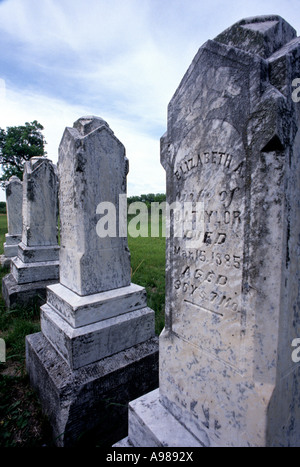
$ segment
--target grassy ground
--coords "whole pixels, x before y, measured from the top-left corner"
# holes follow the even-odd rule
[[[39,309],[35,307],[28,309],[17,308],[8,312],[0,292],[0,338],[4,339],[6,344],[6,363],[0,363],[0,447],[37,447],[52,444],[50,427],[46,419],[42,414],[39,402],[29,383],[25,368],[25,336],[40,331]],[[134,238],[128,237],[128,243],[131,254],[132,282],[143,286],[147,289],[148,306],[155,310],[156,322],[156,334],[161,333],[164,323],[165,271],[165,239],[161,237],[153,238],[149,237],[145,238],[140,237]],[[6,215],[0,215],[0,254],[3,253],[4,236],[7,231],[7,222]],[[0,279],[10,271],[0,268]]]
[[[51,443],[50,430],[48,423],[42,413],[36,396],[29,384],[25,369],[25,335],[40,331],[39,312],[37,308],[28,310],[17,308],[8,312],[0,292],[0,338],[5,339],[6,349],[6,363],[0,363],[0,447],[33,447]],[[0,214],[0,254],[3,254],[3,246],[7,225],[6,215]],[[0,281],[9,270],[0,267]]]
[[[160,334],[164,325],[165,282],[165,238],[160,235],[160,237],[138,237],[136,238],[128,237],[128,243],[131,254],[132,277],[131,275],[132,282],[145,287],[147,292],[148,306],[155,310],[156,324],[156,333]],[[149,220],[149,233],[151,232],[150,219]],[[160,220],[160,233],[161,231],[161,218]]]

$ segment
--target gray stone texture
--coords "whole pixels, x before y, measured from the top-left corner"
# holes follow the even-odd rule
[[[100,202],[111,202],[119,213],[119,195],[126,195],[126,178],[128,171],[128,161],[125,156],[125,148],[115,136],[105,121],[97,117],[82,117],[75,122],[73,128],[65,128],[59,150],[59,193],[61,236],[60,259],[60,283],[49,289],[47,304],[41,309],[41,323],[43,333],[61,356],[66,359],[71,368],[77,368],[96,361],[154,337],[154,311],[146,307],[145,289],[130,283],[130,257],[126,237],[119,236],[117,228],[115,237],[108,236],[101,239],[97,232],[97,208]]]
[[[132,283],[130,286],[82,297],[58,283],[52,286],[49,286],[47,291],[48,303],[64,320],[74,328],[77,328],[120,315],[126,312],[130,312],[137,309],[141,309],[147,307],[147,300],[145,288]]]
[[[144,447],[204,447],[199,442],[161,403],[159,399],[159,389],[156,389],[129,403],[128,424],[128,436],[117,442],[114,446],[118,448],[125,447],[135,447],[133,446]],[[134,440],[134,446],[130,440]]]
[[[61,231],[60,274],[60,283],[82,296],[96,293],[130,285],[130,257],[126,237],[112,237],[100,238],[97,232],[96,227],[100,217],[97,213],[97,206],[102,202],[111,202],[119,213],[119,195],[126,194],[126,178],[128,171],[128,161],[125,155],[125,149],[104,120],[96,117],[84,117],[76,121],[73,128],[66,128],[59,148],[60,208]],[[117,223],[117,234],[119,230],[119,223]]]
[[[154,338],[123,351],[112,357],[108,357],[97,362],[72,371],[67,363],[54,349],[41,332],[26,337],[26,364],[32,386],[36,388],[44,411],[52,425],[55,444],[62,447],[86,445],[104,447],[109,447],[119,439],[126,435],[128,428],[128,402],[132,397],[137,397],[158,386],[158,338]]]
[[[41,281],[43,280],[31,283],[18,284],[15,279],[13,275],[10,273],[3,278],[2,285],[2,295],[5,302],[7,308],[13,308],[18,305],[28,307],[33,305],[40,306],[46,302],[47,296],[47,291],[46,287],[56,283],[57,279],[53,280]]]
[[[264,16],[240,21],[200,48],[171,101],[168,110],[168,130],[161,140],[161,162],[166,171],[167,185],[167,199],[168,203],[203,202],[203,223],[196,246],[190,243],[190,234],[179,238],[174,235],[175,224],[172,216],[166,254],[166,325],[160,337],[160,386],[155,401],[156,406],[160,404],[204,446],[300,446],[300,366],[292,361],[292,340],[300,335],[300,213],[300,105],[292,100],[292,81],[300,75],[300,40],[291,26],[278,16]],[[132,433],[128,441],[138,447],[142,441]],[[165,446],[173,446],[171,434],[169,440],[163,438]],[[143,414],[152,407],[143,405]]]
[[[56,166],[48,159],[44,157],[35,157],[25,163],[23,178],[22,209],[22,236],[21,241],[18,245],[17,256],[11,260],[11,273],[4,277],[2,283],[2,290],[7,306],[10,307],[14,304],[29,305],[35,295],[40,297],[40,303],[45,302],[46,292],[46,287],[58,281],[59,277],[58,217],[58,183]]]
[[[6,198],[6,206],[7,216],[8,232],[5,236],[4,250],[4,254],[1,259],[2,266],[9,266],[11,258],[17,256],[18,246],[21,240],[22,230],[22,200],[23,192],[22,183],[18,177],[12,176],[7,183],[5,188]]]
[[[54,310],[47,303],[41,307],[41,328],[43,334],[58,352],[66,361],[73,370],[94,362],[108,356],[113,355],[125,349],[146,341],[154,336],[153,329],[153,310],[148,308],[144,308],[120,314],[120,315],[77,328],[74,328],[70,325]]]
[[[15,235],[5,234],[5,242],[3,246],[4,246],[4,253],[5,257],[10,258],[17,256],[18,252],[18,245],[21,241],[21,235]]]
[[[23,180],[23,184],[25,188],[23,191],[23,218],[22,243],[28,247],[49,246],[57,246],[58,236],[57,226],[58,204],[57,194],[58,186],[57,170],[55,165],[48,159],[44,157],[35,157],[30,159],[25,165]]]
[[[22,232],[22,200],[23,192],[22,181],[16,176],[12,176],[7,183],[5,188],[6,198],[7,218],[8,230],[8,234],[14,236],[20,236]]]
[[[114,441],[118,440],[117,433],[121,431],[126,434],[128,418],[124,416],[132,394],[147,392],[150,387],[154,389],[158,383],[158,341],[155,336],[155,312],[147,307],[145,288],[131,283],[130,268],[130,257],[126,236],[121,236],[117,227],[117,236],[100,238],[97,231],[99,216],[97,209],[100,202],[111,202],[119,212],[119,195],[126,196],[126,179],[128,167],[124,146],[116,138],[106,122],[97,117],[81,117],[72,128],[66,128],[59,148],[59,193],[61,236],[60,261],[60,282],[47,288],[47,303],[41,307],[41,336],[29,336],[26,341],[27,355],[27,368],[30,379],[40,396],[44,410],[48,413],[53,427],[54,438],[63,431],[65,435],[54,442],[59,445],[73,444],[81,431],[88,431],[96,425],[100,426],[105,439],[110,431],[115,431]],[[106,399],[112,402],[110,417],[108,406],[103,413],[101,406]],[[53,368],[55,368],[59,361],[59,376],[53,380]],[[42,379],[51,382],[46,387]]]

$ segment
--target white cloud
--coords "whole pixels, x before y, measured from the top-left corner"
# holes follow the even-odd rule
[[[209,2],[197,0],[6,0],[0,3],[0,70],[0,127],[23,124],[27,121],[37,120],[44,125],[48,156],[56,162],[58,146],[65,126],[71,126],[76,119],[83,115],[96,115],[105,119],[126,147],[130,165],[128,181],[129,194],[164,191],[164,172],[159,163],[159,138],[165,132],[167,121],[167,105],[198,49],[207,40],[213,38],[236,21],[244,17],[262,14],[280,14],[296,28],[300,30],[299,0],[251,0],[244,2],[213,0]],[[6,100],[2,101],[6,82]]]
[[[0,127],[23,125],[27,121],[38,120],[44,127],[43,135],[48,143],[46,147],[47,155],[55,164],[58,159],[58,147],[66,126],[72,127],[75,120],[82,116],[91,114],[90,109],[82,106],[71,105],[66,102],[33,93],[23,93],[7,88],[5,97],[2,102],[0,117]],[[117,137],[125,146],[130,165],[130,171],[128,177],[128,195],[139,194],[143,192],[165,192],[165,175],[159,160],[159,139],[138,132],[134,125],[113,115],[98,115],[105,119]],[[0,201],[5,199],[2,191]]]
[[[77,53],[101,56],[108,53],[115,53],[117,49],[121,51],[136,43],[143,33],[148,33],[145,11],[143,0],[132,0],[128,1],[118,0],[103,1],[99,0],[45,0],[41,1],[37,0],[10,0],[1,4],[1,13],[0,24],[1,30],[14,35],[14,40],[20,40],[23,44],[24,48],[28,47],[36,53],[40,52],[42,54],[45,49],[54,50],[57,54],[62,49],[66,48]]]

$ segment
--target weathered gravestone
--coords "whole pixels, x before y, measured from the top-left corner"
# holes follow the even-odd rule
[[[166,326],[160,337],[160,389],[130,403],[129,416],[129,438],[118,445],[152,446],[300,446],[300,365],[292,361],[292,341],[300,335],[300,103],[295,103],[293,81],[300,76],[300,41],[294,29],[279,16],[265,16],[242,20],[200,48],[169,105],[168,112],[168,129],[161,141],[161,160],[167,174],[167,202],[178,201],[182,206],[188,201],[203,203],[202,227],[195,236],[185,234],[180,238],[174,235],[175,224],[171,216],[171,234],[167,241]]]
[[[128,165],[124,147],[103,119],[95,117],[82,117],[74,123],[74,128],[66,128],[59,149],[59,193],[61,236],[60,263],[60,283],[48,287],[47,302],[41,309],[41,332],[27,337],[26,348],[27,369],[32,384],[38,391],[43,407],[51,422],[56,445],[67,446],[76,444],[83,433],[94,431],[98,436],[98,442],[109,443],[116,441],[120,433],[127,434],[127,405],[133,394],[137,397],[158,386],[158,342],[154,329],[154,311],[147,307],[145,288],[131,283],[130,256],[127,244],[127,224],[121,225],[117,222],[116,235],[100,235],[101,214],[105,214],[105,206],[115,207],[122,224],[125,216],[119,216],[119,199],[126,211],[126,180]]]
[[[7,183],[5,188],[6,198],[6,206],[7,216],[8,232],[5,236],[4,253],[1,258],[1,264],[4,266],[10,266],[11,258],[17,256],[18,245],[21,241],[22,231],[22,200],[23,194],[22,181],[16,176],[12,176]]]
[[[23,195],[22,210],[23,214],[22,239],[18,246],[17,256],[11,260],[11,272],[3,278],[2,287],[3,296],[8,307],[18,304],[23,305],[28,305],[34,300],[44,303],[46,298],[46,286],[59,281],[59,254],[57,220],[58,222],[57,195],[58,191],[56,166],[48,159],[44,157],[35,157],[25,163],[23,179]]]

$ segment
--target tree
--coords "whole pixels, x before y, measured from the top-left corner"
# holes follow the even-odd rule
[[[151,203],[156,202],[160,203],[166,201],[166,195],[165,193],[161,193],[155,194],[151,193],[149,194],[141,194],[139,197],[138,195],[132,196],[127,198],[127,202],[128,206],[133,203],[136,202],[140,202],[145,203],[149,212],[150,212],[151,207]]]
[[[0,128],[0,164],[2,167],[2,175],[0,178],[0,184],[3,188],[6,182],[11,176],[16,175],[22,180],[24,167],[25,162],[33,157],[46,155],[44,148],[46,142],[41,132],[45,128],[35,120],[30,123],[26,122],[25,125],[21,126],[7,127],[6,131]]]

